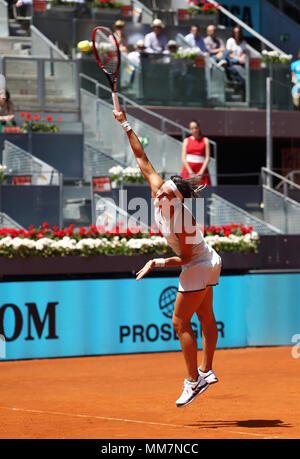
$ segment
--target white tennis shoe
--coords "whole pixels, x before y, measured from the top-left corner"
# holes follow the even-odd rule
[[[198,380],[194,382],[190,381],[186,379],[184,381],[183,391],[181,395],[177,401],[176,402],[176,406],[180,408],[185,406],[192,402],[196,397],[204,392],[209,386],[209,385],[199,374]]]
[[[199,367],[198,369],[199,375],[203,378],[205,379],[208,384],[214,384],[218,382],[218,377],[217,379],[215,372],[212,370],[207,371],[209,372],[202,372]]]

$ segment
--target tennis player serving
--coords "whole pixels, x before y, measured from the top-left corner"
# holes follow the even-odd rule
[[[181,267],[178,292],[176,298],[172,322],[179,339],[183,353],[187,371],[187,376],[184,382],[183,391],[176,403],[177,407],[183,407],[189,404],[212,384],[218,381],[212,367],[214,353],[216,346],[218,333],[213,310],[213,286],[218,284],[221,267],[221,258],[206,242],[200,229],[197,225],[194,218],[183,202],[184,198],[196,197],[203,187],[199,185],[201,178],[184,179],[179,176],[172,176],[170,180],[164,181],[154,169],[137,137],[126,118],[125,112],[113,110],[113,114],[116,120],[120,122],[122,127],[127,134],[130,144],[140,169],[151,188],[155,209],[155,220],[157,225],[176,255],[169,258],[154,259],[149,261],[137,274],[136,280],[140,280],[154,267]],[[197,342],[191,324],[191,319],[195,312],[202,326],[203,350],[202,362],[198,369],[197,358]]]

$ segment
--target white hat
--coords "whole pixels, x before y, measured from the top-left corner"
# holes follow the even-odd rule
[[[145,48],[144,40],[141,39],[137,41],[135,45],[136,48],[140,47],[141,48]]]
[[[159,19],[154,19],[151,25],[152,29],[154,27],[159,27],[164,28],[165,26],[163,22]]]
[[[4,89],[0,89],[0,98],[2,99],[6,99],[6,90]]]
[[[174,40],[169,40],[167,44],[167,47],[175,46],[178,47],[178,45],[176,41]]]

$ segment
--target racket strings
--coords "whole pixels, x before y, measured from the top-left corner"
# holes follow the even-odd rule
[[[95,37],[95,45],[98,55],[100,61],[105,70],[110,74],[114,74],[117,69],[119,61],[118,51],[113,35],[109,30],[105,30],[101,29],[102,30],[97,30]]]

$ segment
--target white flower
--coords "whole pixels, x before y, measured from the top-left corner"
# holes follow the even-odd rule
[[[257,232],[253,231],[249,234],[251,234],[251,238],[255,240],[258,240],[259,238],[259,236]]]
[[[112,175],[121,175],[123,172],[123,167],[121,166],[115,166],[109,169],[109,173]]]

